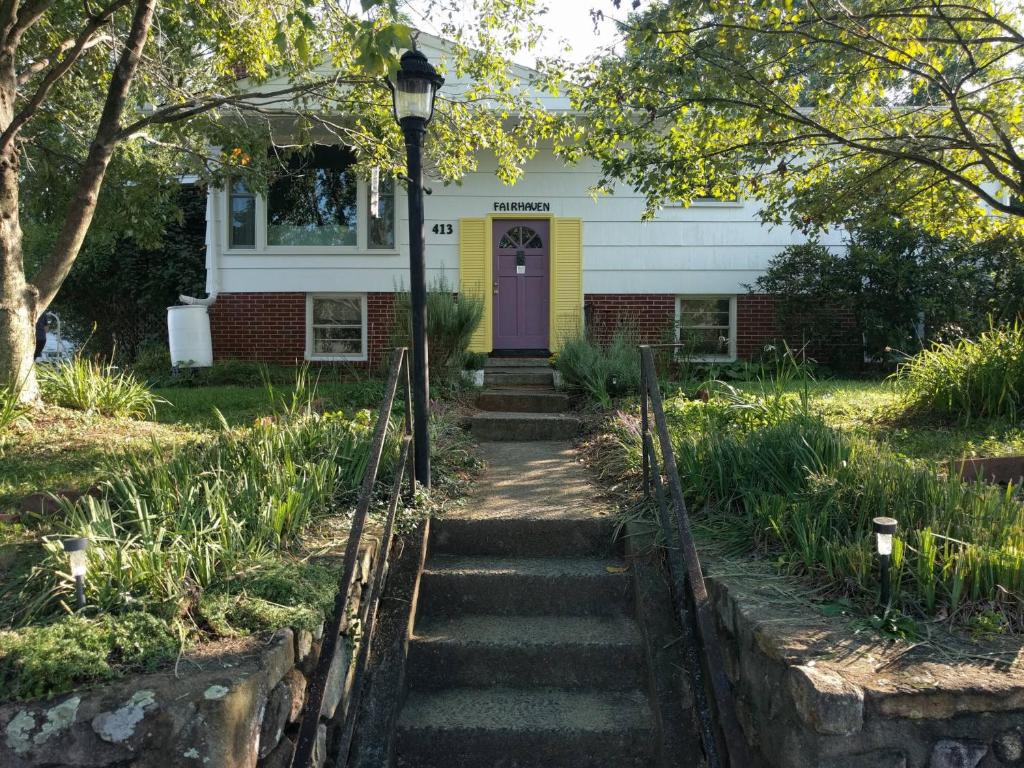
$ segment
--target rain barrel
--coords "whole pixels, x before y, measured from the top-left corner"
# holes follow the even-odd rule
[[[210,324],[207,307],[203,305],[184,305],[168,307],[168,331],[171,362],[173,367],[212,367],[213,360]]]

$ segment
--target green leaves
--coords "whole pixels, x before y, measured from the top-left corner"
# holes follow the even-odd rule
[[[763,201],[765,219],[820,230],[834,224],[897,214],[936,233],[972,234],[989,228],[1022,229],[1024,216],[1009,209],[1008,194],[1024,197],[1024,130],[1020,105],[1024,102],[1024,61],[1014,54],[1024,31],[1019,13],[970,0],[909,7],[899,0],[859,0],[853,4],[753,3],[743,0],[668,0],[645,11],[627,29],[623,53],[577,69],[569,92],[585,129],[582,149],[600,160],[607,177],[622,181],[646,193],[651,214],[663,200],[689,201],[704,186],[719,185]],[[774,172],[784,160],[787,173]]]

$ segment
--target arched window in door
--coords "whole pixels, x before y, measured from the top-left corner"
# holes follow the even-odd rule
[[[544,247],[541,237],[533,228],[523,225],[517,225],[510,228],[499,240],[498,248],[515,250],[522,249],[539,249]]]

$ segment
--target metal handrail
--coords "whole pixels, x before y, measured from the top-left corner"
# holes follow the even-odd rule
[[[665,416],[651,345],[640,346],[641,365],[641,422],[643,445],[643,485],[645,498],[650,498],[653,485],[659,509],[659,521],[667,542],[675,606],[687,637],[689,650],[695,645],[696,654],[688,654],[698,705],[708,716],[702,718],[702,735],[709,768],[746,768],[753,765],[746,740],[738,721],[732,692],[726,672],[712,607],[700,565]],[[653,411],[656,430],[663,460],[664,483],[657,459],[650,427],[649,411]],[[673,538],[678,538],[679,550],[672,546]],[[675,514],[670,516],[670,505]]]
[[[384,532],[361,618],[363,631],[351,689],[351,696],[344,714],[337,765],[347,764],[362,687],[362,682],[375,630],[377,609],[388,570],[388,559],[403,479],[407,473],[410,499],[415,495],[414,450],[412,444],[413,420],[407,349],[397,348],[391,352],[388,378],[377,416],[357,506],[350,531],[332,614],[325,624],[317,665],[309,681],[294,753],[291,764],[292,768],[308,768],[312,765],[328,678],[335,658],[342,626],[348,613],[349,597],[354,581],[362,533],[371,505],[395,398],[401,380],[404,393],[405,414],[400,452],[389,500]]]

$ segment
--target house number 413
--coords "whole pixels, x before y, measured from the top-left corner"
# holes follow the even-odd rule
[[[453,234],[453,223],[438,223],[433,225],[432,230],[433,234],[440,235],[449,235]]]

